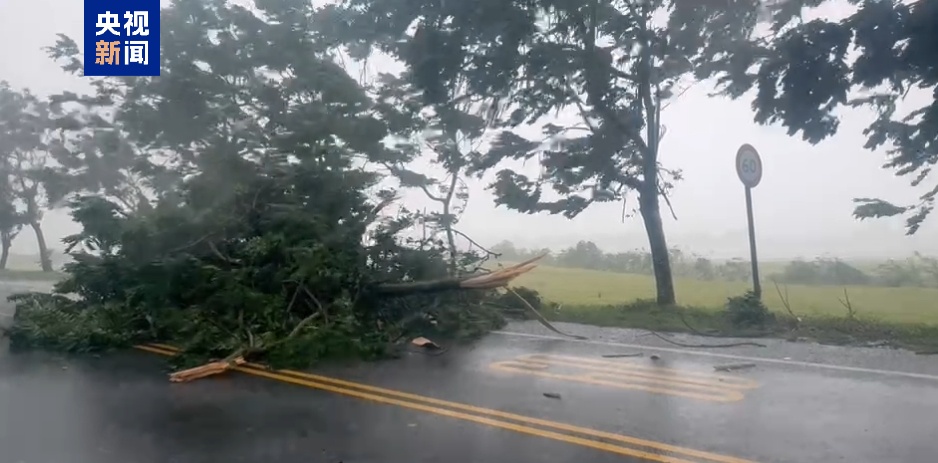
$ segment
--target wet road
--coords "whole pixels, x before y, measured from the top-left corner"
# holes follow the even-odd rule
[[[740,461],[735,459],[768,462],[934,462],[938,444],[933,436],[938,408],[938,376],[877,370],[861,371],[835,364],[768,363],[756,358],[726,358],[679,352],[675,349],[628,348],[512,335],[492,335],[474,348],[451,352],[439,357],[415,356],[400,362],[327,369],[323,375],[523,415],[649,441],[644,447],[664,448],[663,444],[681,447],[671,454],[689,461]],[[716,373],[713,367],[752,362],[757,366],[740,372]],[[644,353],[643,357],[609,359],[602,355]],[[718,454],[711,456],[693,456],[693,449]],[[546,398],[544,394],[558,394],[560,399]]]
[[[937,359],[884,349],[852,349],[768,341],[769,347],[708,350],[682,349],[631,331],[569,326],[563,328],[591,337],[589,342],[553,339],[524,322],[474,344],[434,356],[415,353],[393,361],[319,367],[315,372],[271,372],[249,366],[238,373],[182,385],[166,382],[165,347],[96,357],[68,358],[41,353],[11,355],[0,349],[0,463],[251,462],[473,462],[568,463],[573,461],[608,462],[771,462],[932,463],[938,444],[933,434],[938,408]],[[741,371],[715,372],[713,366],[744,363],[756,365]],[[603,355],[639,353],[641,357],[608,358]]]

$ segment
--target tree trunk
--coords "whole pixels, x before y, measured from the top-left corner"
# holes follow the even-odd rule
[[[443,278],[443,279],[398,283],[385,283],[374,286],[373,290],[376,294],[384,296],[404,296],[418,294],[433,293],[460,289],[462,281],[458,278]]]
[[[4,232],[0,237],[0,246],[2,246],[2,249],[0,249],[0,270],[6,270],[8,262],[9,256],[9,252],[12,245],[12,239],[9,233]]]
[[[655,190],[646,192],[641,192],[639,197],[640,209],[649,242],[656,285],[657,303],[661,305],[673,305],[676,301],[669,254],[660,213],[659,193]]]
[[[458,269],[458,256],[455,241],[455,235],[451,224],[447,224],[445,230],[447,238],[448,251],[449,253],[450,273],[455,274]],[[448,221],[450,216],[449,212],[449,208],[448,206],[444,208],[444,213]]]
[[[445,230],[447,238],[447,242],[450,259],[450,275],[456,274],[458,269],[457,252],[455,240],[455,236],[453,230],[453,218],[451,214],[451,205],[455,190],[458,184],[460,170],[456,169],[451,174],[451,179],[448,192],[443,202],[443,214],[445,222]]]
[[[31,221],[30,225],[33,229],[35,233],[40,254],[40,259],[41,267],[43,272],[52,272],[53,270],[51,259],[40,223],[36,221]]]

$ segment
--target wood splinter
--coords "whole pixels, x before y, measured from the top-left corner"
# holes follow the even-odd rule
[[[212,362],[196,367],[176,372],[170,375],[170,382],[186,382],[222,373],[237,366],[245,365],[246,361],[244,358],[239,356],[231,360],[224,360]]]

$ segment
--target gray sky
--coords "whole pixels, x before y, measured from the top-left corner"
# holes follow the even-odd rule
[[[742,142],[754,145],[763,157],[764,179],[753,192],[760,255],[766,258],[809,257],[823,254],[857,258],[899,257],[915,250],[938,254],[938,216],[927,223],[914,238],[903,237],[902,219],[859,222],[851,218],[852,197],[881,197],[899,202],[910,201],[923,192],[909,187],[908,180],[881,169],[885,153],[864,151],[861,131],[872,119],[871,112],[845,111],[839,135],[816,146],[787,136],[782,128],[759,126],[753,122],[748,100],[732,101],[706,96],[711,89],[707,84],[697,84],[662,114],[668,132],[661,146],[661,159],[668,167],[683,169],[685,180],[679,183],[671,198],[678,218],[676,222],[665,212],[665,227],[670,245],[717,257],[747,256],[743,189],[734,171],[734,154]],[[642,223],[638,216],[621,221],[621,203],[595,206],[573,220],[546,215],[526,215],[495,208],[482,180],[470,182],[471,196],[459,229],[488,245],[505,238],[526,246],[567,246],[579,240],[593,240],[607,249],[629,249],[645,245]],[[66,33],[80,42],[82,2],[71,0],[0,0],[0,80],[6,80],[16,87],[27,87],[40,94],[87,88],[80,79],[66,75],[40,49],[54,42],[56,33]],[[57,247],[62,236],[77,230],[64,211],[48,212],[44,225],[49,243]],[[36,252],[35,240],[27,230],[14,243],[14,253]],[[404,198],[412,206],[425,204],[417,193]],[[372,61],[370,68],[388,65]],[[841,13],[835,5],[829,13]]]

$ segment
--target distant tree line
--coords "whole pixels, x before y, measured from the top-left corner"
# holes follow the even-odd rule
[[[917,253],[912,257],[902,260],[889,260],[871,269],[862,269],[838,258],[818,258],[811,260],[798,259],[790,261],[779,271],[767,273],[765,279],[785,284],[820,285],[862,285],[896,287],[938,287],[938,258],[926,256]],[[506,261],[521,261],[543,254],[549,254],[543,261],[545,265],[633,274],[653,275],[652,258],[649,252],[638,250],[623,252],[605,252],[591,241],[580,241],[574,246],[556,252],[547,248],[533,249],[518,247],[509,241],[502,241],[490,249]],[[744,259],[716,260],[673,248],[668,250],[675,276],[702,280],[745,281],[751,278],[750,262]]]
[[[780,274],[772,275],[776,281],[794,284],[821,285],[864,285],[894,287],[938,287],[938,258],[917,253],[912,257],[900,260],[891,259],[867,271],[862,270],[842,260],[834,258],[819,258],[809,261],[800,259],[789,262]]]

